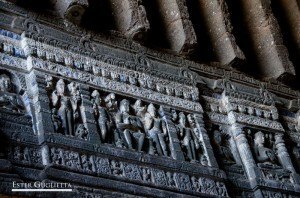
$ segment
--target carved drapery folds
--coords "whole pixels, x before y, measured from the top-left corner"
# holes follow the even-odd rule
[[[82,18],[88,6],[89,5],[87,0],[51,0],[53,4],[55,9],[56,9],[60,16],[73,23],[76,25],[80,25]]]
[[[144,40],[150,27],[149,21],[148,21],[145,8],[143,4],[142,5],[142,0],[125,0],[121,1],[117,0],[110,0],[111,4],[112,12],[114,18],[115,28],[119,31],[123,33],[126,37],[131,38],[135,40]]]
[[[206,28],[208,29],[208,33],[212,43],[213,49],[218,60],[223,65],[227,65],[236,61],[244,61],[245,57],[243,53],[237,44],[236,45],[235,39],[232,33],[232,28],[228,14],[229,12],[225,1],[215,0],[207,1],[199,0],[199,6],[200,10],[199,15],[205,20]]]
[[[164,30],[163,30],[170,49],[180,54],[187,54],[191,52],[194,48],[197,43],[195,32],[192,24],[189,18],[189,16],[185,2],[185,0],[163,0],[165,1],[156,0],[161,17],[161,21],[163,25]]]
[[[59,79],[56,81],[49,76],[47,84],[48,93],[50,101],[51,116],[54,127],[55,132],[60,133],[67,136],[75,137],[86,140],[88,137],[88,132],[86,128],[83,123],[82,116],[81,107],[80,109],[81,103],[81,93],[80,95],[78,84],[74,82],[67,83],[63,79]]]

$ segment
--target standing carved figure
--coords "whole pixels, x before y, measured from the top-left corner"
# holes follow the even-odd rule
[[[14,112],[25,113],[25,109],[23,101],[20,96],[12,92],[12,84],[11,80],[9,76],[5,74],[1,74],[0,77],[0,108],[11,110]]]
[[[91,95],[92,99],[93,107],[95,116],[97,120],[97,123],[100,130],[100,134],[101,140],[103,143],[109,143],[110,139],[112,138],[110,134],[110,132],[112,132],[113,123],[110,115],[106,110],[105,108],[101,106],[102,98],[101,100],[100,93],[96,90],[94,90]]]
[[[265,138],[263,133],[260,131],[258,131],[254,136],[254,151],[256,158],[259,163],[267,164],[271,165],[276,163],[276,156],[274,151],[264,146],[265,142]]]
[[[75,130],[77,130],[78,125],[80,117],[79,105],[81,101],[80,92],[79,94],[78,86],[76,83],[72,82],[67,86],[70,94],[70,98],[69,99],[71,106],[72,114],[71,127],[71,135],[74,136],[75,134]]]
[[[61,131],[66,135],[72,135],[72,123],[73,119],[72,114],[72,108],[69,99],[66,95],[65,90],[65,84],[64,82],[61,78],[56,84],[56,88],[52,93],[51,97],[51,101],[53,106],[52,112],[54,115],[54,120],[56,128],[57,131],[63,130]]]
[[[141,121],[138,117],[130,115],[129,112],[130,108],[129,101],[125,99],[123,99],[120,103],[120,109],[118,113],[116,115],[115,120],[118,130],[122,131],[126,142],[129,149],[133,149],[135,147],[133,144],[133,140],[136,140],[137,144],[137,148],[135,148],[139,151],[141,151],[143,146],[145,135],[146,134],[142,133],[143,129],[143,125]]]
[[[150,146],[151,147],[156,150],[159,155],[163,155],[167,156],[167,148],[165,140],[165,137],[167,137],[167,130],[165,122],[158,117],[157,118],[156,109],[153,104],[149,104],[147,109],[147,113],[145,115],[145,127],[148,132],[148,135],[150,139]],[[152,148],[151,148],[149,148],[149,153],[153,153]]]
[[[196,161],[197,159],[196,155],[196,151],[201,148],[200,147],[199,142],[198,143],[197,138],[191,129],[186,126],[186,116],[183,114],[185,113],[180,112],[179,115],[179,122],[178,126],[179,134],[181,141],[182,147],[184,148],[186,155],[187,160],[192,161]]]

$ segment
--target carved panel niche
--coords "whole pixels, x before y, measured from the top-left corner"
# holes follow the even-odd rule
[[[51,116],[54,127],[55,132],[62,134],[66,136],[75,137],[82,139],[87,140],[88,136],[88,132],[86,128],[83,123],[81,107],[82,98],[80,93],[78,84],[74,82],[68,82],[62,79],[58,79],[50,77],[47,80],[47,90],[50,101]]]

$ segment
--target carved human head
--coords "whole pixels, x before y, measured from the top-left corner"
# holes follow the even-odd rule
[[[193,116],[193,114],[188,114],[187,117],[188,123],[189,121],[190,126],[194,126],[195,124],[195,120]]]
[[[99,94],[98,90],[94,90],[91,95],[92,98],[100,98],[100,92]]]
[[[172,117],[171,118],[173,122],[176,122],[178,117],[177,113],[175,109],[172,109],[171,111],[171,115]]]
[[[125,112],[128,113],[130,109],[129,110],[130,106],[128,105],[130,105],[128,100],[127,99],[123,99],[120,103],[120,110],[121,112]]]
[[[72,82],[67,85],[69,86],[67,86],[69,91],[71,95],[76,95],[77,93],[78,85],[74,82]]]
[[[155,107],[151,102],[148,106],[147,111],[151,116],[155,117],[156,115],[156,108]]]
[[[264,144],[265,143],[265,139],[264,134],[260,131],[259,130],[256,134],[255,132],[254,139],[255,144]]]
[[[138,108],[142,107],[142,102],[139,98],[138,101],[137,99],[133,106],[134,109],[138,109]]]
[[[215,129],[213,136],[214,134],[214,140],[216,143],[220,145],[222,141],[222,137],[220,132],[216,130]]]
[[[203,154],[200,159],[200,162],[203,166],[207,166],[208,165],[208,161],[207,156]]]
[[[58,94],[64,94],[65,90],[65,84],[63,80],[61,79],[57,81],[56,86],[56,90]]]
[[[140,99],[136,100],[136,101],[132,107],[135,111],[136,114],[142,113],[145,109],[146,108],[142,106],[142,101]]]
[[[11,79],[5,74],[1,74],[0,77],[0,90],[5,92],[6,91],[11,91]]]
[[[110,108],[114,108],[114,107],[116,104],[115,98],[115,94],[114,93],[110,93],[110,94],[106,96],[104,100],[106,104],[106,107],[110,109]]]
[[[180,112],[179,115],[179,123],[184,126],[186,125],[186,117],[183,112]]]

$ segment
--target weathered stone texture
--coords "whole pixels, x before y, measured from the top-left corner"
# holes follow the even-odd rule
[[[98,35],[80,26],[72,26],[61,17],[50,21],[47,14],[39,14],[0,0],[0,89],[0,192],[4,195],[13,196],[17,195],[47,197],[51,195],[37,192],[17,193],[11,191],[12,181],[23,182],[41,181],[51,183],[67,182],[73,191],[67,195],[58,192],[50,196],[93,197],[300,197],[300,93],[276,82],[262,82],[230,68],[215,67],[190,61],[186,59],[144,47],[134,41],[140,33],[144,36],[144,25],[136,11],[141,9],[141,1],[112,1],[115,5],[114,12],[117,30],[127,37],[110,31],[108,36]],[[285,74],[287,70],[282,64],[274,64],[280,59],[278,49],[284,50],[274,24],[267,22],[273,18],[263,1],[242,1],[246,8],[252,8],[244,12],[253,40],[253,45],[258,47],[258,58],[264,61],[264,71],[272,71],[269,77]],[[225,65],[243,59],[234,41],[226,12],[221,1],[208,1],[213,4],[201,3],[204,15],[211,18],[207,20],[210,34],[221,62]],[[165,13],[163,20],[173,50],[185,54],[196,42],[195,37],[184,1],[159,1],[161,13]],[[223,39],[231,41],[221,45]],[[61,1],[70,5],[70,1]]]
[[[161,13],[161,18],[163,25],[164,30],[165,38],[168,42],[170,49],[180,54],[188,54],[194,48],[197,43],[195,32],[189,17],[185,3],[185,0],[173,0],[161,1],[157,0],[156,2],[158,5],[159,12]]]
[[[150,25],[147,16],[145,8],[142,4],[142,0],[126,0],[122,1],[116,0],[110,0],[111,4],[112,12],[114,18],[114,22],[117,30],[125,34],[125,36],[126,36],[135,40],[144,40],[150,28]]]
[[[292,64],[289,59],[287,50],[283,44],[280,32],[279,27],[275,18],[272,13],[270,0],[255,0],[253,1],[241,1],[241,5],[243,10],[244,16],[244,22],[246,26],[256,55],[257,61],[259,65],[260,74],[263,78],[268,79],[273,78],[277,79],[286,75],[295,75],[295,70]]]
[[[82,18],[88,6],[88,1],[86,0],[52,0],[53,3],[56,10],[57,10],[60,15],[60,16],[73,23],[77,25],[80,25]]]
[[[199,14],[205,21],[206,27],[215,53],[218,59],[222,65],[227,65],[236,61],[244,61],[245,57],[243,53],[235,41],[234,35],[232,33],[232,28],[228,14],[227,6],[225,1],[213,0],[207,1],[199,0],[199,6],[200,10]]]

